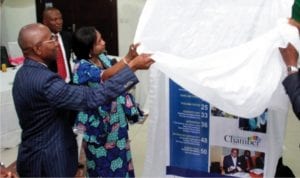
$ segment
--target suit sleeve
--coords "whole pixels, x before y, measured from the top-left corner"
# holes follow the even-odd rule
[[[228,161],[228,156],[225,156],[223,162],[223,168],[226,174],[227,172],[228,174],[228,168],[230,163]]]
[[[72,85],[67,84],[61,79],[56,75],[48,79],[45,83],[44,92],[46,97],[51,105],[56,108],[62,108],[76,110],[80,110],[93,109],[101,105],[106,104],[110,102],[118,96],[125,92],[137,83],[139,82],[137,78],[129,67],[125,67],[115,75],[109,79],[104,82],[100,84],[98,88],[90,88],[86,86],[82,86]]]
[[[295,73],[290,75],[283,81],[283,84],[288,95],[292,104],[292,105],[294,112],[300,121],[300,80],[299,73]]]

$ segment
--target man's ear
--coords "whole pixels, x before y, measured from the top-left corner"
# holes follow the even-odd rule
[[[42,52],[39,47],[40,46],[35,46],[32,48],[34,53],[39,56],[43,53]]]

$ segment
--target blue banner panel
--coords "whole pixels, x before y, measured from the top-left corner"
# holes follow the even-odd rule
[[[210,173],[202,171],[198,171],[187,169],[180,168],[171,166],[167,166],[166,173],[168,175],[175,175],[183,177],[227,177],[227,178],[232,176],[228,176],[212,173]]]
[[[208,172],[208,168],[209,144],[209,128],[210,108],[210,104],[193,95],[181,87],[171,80],[170,80],[169,84],[170,112],[170,166],[173,167],[184,168],[192,170],[203,171]]]

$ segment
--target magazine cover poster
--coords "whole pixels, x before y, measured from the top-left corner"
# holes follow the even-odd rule
[[[241,177],[264,177],[265,161],[267,144],[266,139],[267,139],[268,109],[260,115],[254,118],[242,118],[223,111],[213,106],[199,98],[193,95],[181,87],[170,79],[169,86],[170,125],[169,129],[170,141],[170,164],[166,169],[167,174],[181,176],[215,176],[224,177],[228,176]]]

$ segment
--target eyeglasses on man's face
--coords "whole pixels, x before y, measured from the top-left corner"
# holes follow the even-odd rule
[[[36,45],[38,46],[42,46],[43,44],[52,43],[56,42],[56,36],[52,34],[49,40],[42,41],[37,43]]]
[[[56,36],[52,34],[49,40],[42,41],[37,43],[36,46],[42,46],[43,44],[52,43],[56,42]]]
[[[48,40],[41,41],[32,46],[24,48],[23,50],[28,51],[29,50],[31,50],[35,47],[39,47],[45,44],[50,44],[48,43],[52,44],[50,43],[55,43],[57,40],[56,36],[52,34]]]

